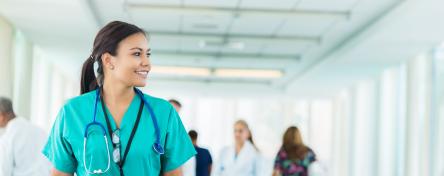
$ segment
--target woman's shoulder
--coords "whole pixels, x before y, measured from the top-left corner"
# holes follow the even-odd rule
[[[77,117],[79,116],[83,118],[86,113],[92,112],[96,98],[95,93],[95,91],[91,91],[78,96],[77,96],[67,99],[61,108],[59,112],[59,114],[60,118],[67,119],[81,119]],[[75,114],[76,118],[69,118],[74,115]],[[63,118],[65,117],[70,117],[68,118]]]
[[[166,100],[158,97],[156,97],[155,96],[145,93],[143,93],[145,99],[150,103],[158,105],[162,105],[167,106],[171,104]]]
[[[222,155],[226,155],[231,152],[234,152],[234,146],[225,146],[221,148],[220,153]]]
[[[316,154],[314,152],[311,148],[307,147],[307,152],[305,156],[305,158],[309,160],[311,164],[312,161],[313,162],[317,160],[316,158]]]
[[[281,146],[276,155],[277,160],[278,159],[285,159],[289,156],[288,155],[284,148],[282,147]]]
[[[246,141],[244,147],[248,148],[247,149],[247,151],[248,151],[252,154],[258,155],[259,153],[259,151],[254,144],[248,141]]]
[[[307,148],[307,153],[309,153],[313,155],[315,154],[313,150],[309,147],[308,146],[304,146]]]
[[[95,89],[94,91],[91,91],[78,96],[73,97],[67,100],[64,105],[63,107],[65,108],[69,107],[84,106],[85,106],[86,103],[94,103],[96,97],[95,93]]]
[[[144,97],[155,114],[156,114],[158,122],[165,125],[171,124],[176,125],[177,119],[181,119],[177,113],[174,108],[167,100],[160,98],[144,93]]]

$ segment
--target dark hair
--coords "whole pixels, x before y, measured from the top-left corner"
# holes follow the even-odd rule
[[[8,98],[4,97],[0,97],[0,114],[4,114],[8,116],[10,118],[16,117],[15,116],[15,114],[13,108],[12,101]]]
[[[288,128],[284,134],[283,139],[283,144],[282,149],[288,154],[288,158],[292,160],[304,160],[304,159],[306,155],[312,149],[310,149],[303,143],[301,134],[298,128],[294,126],[292,126]]]
[[[178,100],[174,99],[170,99],[169,102],[172,103],[176,104],[178,107],[182,107],[182,105]]]
[[[132,24],[127,23],[119,21],[114,21],[109,23],[100,30],[97,34],[95,38],[93,46],[92,53],[83,64],[81,76],[81,94],[97,89],[97,87],[103,85],[104,77],[103,67],[101,57],[104,53],[108,53],[114,56],[118,53],[117,52],[118,44],[123,40],[129,36],[137,33],[141,33],[146,35],[144,31],[140,28]],[[98,62],[97,74],[98,72],[97,79],[94,73],[94,62]]]
[[[196,141],[198,137],[198,133],[194,130],[190,130],[188,133],[188,134],[193,141]]]

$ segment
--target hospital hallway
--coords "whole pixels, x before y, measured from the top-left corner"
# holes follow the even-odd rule
[[[276,157],[283,144],[284,134],[289,127],[294,126],[300,131],[303,143],[314,152],[316,159],[308,169],[309,175],[330,176],[444,176],[444,1],[438,0],[206,0],[0,0],[0,97],[11,99],[15,114],[41,129],[45,134],[45,139],[58,128],[56,120],[68,100],[80,95],[82,66],[87,59],[93,59],[93,42],[100,29],[112,21],[121,21],[136,25],[145,31],[151,54],[149,61],[151,65],[145,87],[140,87],[143,93],[166,100],[177,100],[181,106],[177,124],[184,126],[182,137],[189,137],[184,133],[194,129],[198,134],[197,146],[208,149],[214,163],[212,173],[227,168],[217,167],[227,155],[223,151],[226,146],[236,146],[237,120],[244,120],[258,158],[258,175],[271,176],[275,169]],[[6,128],[0,128],[0,176],[8,176],[1,173],[8,151],[2,148],[7,142],[2,138]],[[84,126],[67,122],[65,128],[78,128],[83,134]],[[141,126],[134,140],[147,129],[154,135],[157,131]],[[178,146],[191,146],[190,140],[183,138],[186,142],[175,141]],[[87,116],[88,122],[92,121],[94,112],[88,110]],[[92,99],[81,106],[94,107]],[[28,134],[28,143],[38,139]],[[33,148],[30,144],[11,148]],[[145,122],[143,118],[153,116],[143,113],[141,124]],[[171,112],[160,108],[159,113]],[[75,154],[82,149],[73,148]],[[0,116],[3,111],[0,100]],[[160,123],[166,120],[158,116]],[[170,142],[178,138],[169,137]],[[153,147],[145,146],[150,152]]]

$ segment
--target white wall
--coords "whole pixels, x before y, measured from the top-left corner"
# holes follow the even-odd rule
[[[78,78],[66,73],[66,70],[72,69],[58,66],[54,61],[62,58],[61,56],[35,46],[33,52],[32,87],[32,96],[30,98],[33,105],[32,108],[32,112],[31,121],[47,131],[49,131],[60,109],[67,99],[71,98],[79,94],[79,83]]]
[[[333,107],[334,114],[333,121],[333,137],[332,158],[333,162],[331,168],[332,169],[331,174],[334,175],[349,175],[350,165],[349,159],[352,155],[350,154],[351,142],[351,122],[352,118],[351,114],[353,114],[352,105],[352,98],[349,90],[344,90],[335,97]]]
[[[33,46],[32,44],[21,31],[16,30],[14,35],[13,54],[13,68],[14,72],[13,80],[14,84],[13,97],[13,101],[16,113],[21,116],[26,118],[30,118],[31,112],[30,113],[31,104],[30,100],[32,87],[31,86],[32,73],[33,53]]]
[[[429,137],[430,121],[429,121],[431,113],[431,77],[432,71],[431,63],[432,59],[426,55],[422,55],[412,60],[408,63],[407,100],[407,128],[406,132],[407,140],[406,161],[407,175],[415,176],[418,175],[429,175],[430,173],[428,166],[431,164],[428,158],[430,157],[429,152],[430,139]]]
[[[377,164],[378,172],[376,175],[385,176],[390,176],[397,175],[396,172],[397,165],[396,164],[397,144],[398,146],[397,137],[397,129],[403,129],[398,126],[401,122],[398,121],[399,112],[398,107],[400,103],[399,98],[400,87],[402,83],[400,73],[402,68],[398,67],[394,67],[384,71],[380,79],[381,83],[380,86],[380,95],[381,97],[379,103],[380,113],[378,121],[379,131],[379,138],[377,142],[378,158],[378,166]]]
[[[31,80],[32,52],[32,45],[26,38],[23,33],[17,30],[9,24],[9,22],[0,17],[0,79],[1,83],[0,90],[0,96],[5,96],[9,98],[13,101],[15,113],[18,115],[29,119],[30,111],[30,104],[29,100],[31,87],[30,80]]]
[[[367,81],[360,81],[337,96],[334,101],[334,115],[333,168],[333,175],[341,176],[348,175],[374,175],[389,176],[394,175],[398,176],[411,175],[440,175],[443,167],[433,162],[443,162],[435,158],[442,152],[439,148],[442,141],[437,135],[442,127],[441,121],[433,118],[432,97],[435,96],[432,91],[432,74],[434,69],[432,65],[432,57],[427,53],[412,59],[405,63],[385,70],[380,76]]]
[[[433,114],[434,120],[434,124],[435,134],[433,134],[434,139],[434,144],[431,146],[434,147],[433,154],[434,156],[432,162],[432,166],[434,170],[434,175],[440,175],[438,176],[444,175],[444,157],[438,157],[440,156],[444,156],[444,96],[444,45],[436,49],[434,55],[435,59],[433,63],[434,67],[433,83],[434,87],[434,96],[432,97],[434,105],[433,106],[434,111]]]
[[[11,98],[12,98],[13,76],[13,70],[11,66],[12,64],[12,50],[13,32],[14,30],[10,23],[1,17],[0,18],[0,72],[0,79],[1,83],[0,90],[0,96],[5,96]]]
[[[377,82],[375,81],[364,81],[359,83],[358,84],[354,91],[355,102],[354,106],[355,112],[352,122],[352,132],[351,132],[353,144],[352,145],[352,166],[351,175],[369,175],[367,176],[375,175],[374,162],[376,159],[374,153],[378,151],[375,150],[376,144],[375,140],[378,134],[378,130],[376,128],[375,123],[378,122],[377,114],[378,110],[376,104],[379,97],[378,95]]]

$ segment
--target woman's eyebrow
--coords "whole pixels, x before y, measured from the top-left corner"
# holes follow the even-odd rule
[[[143,51],[143,49],[138,47],[134,47],[134,48],[129,49],[132,50],[136,49],[142,51]]]
[[[132,50],[136,50],[134,49],[141,51],[143,51],[143,49],[138,47],[134,47],[134,48],[129,49]],[[151,48],[149,48],[145,51],[148,52],[152,51],[151,50]]]

